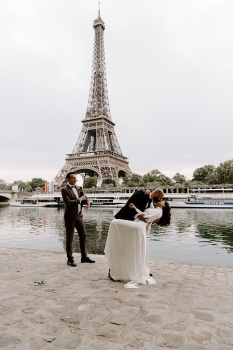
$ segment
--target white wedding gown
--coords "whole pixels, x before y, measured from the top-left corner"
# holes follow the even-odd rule
[[[149,263],[147,247],[147,226],[148,224],[138,219],[134,221],[115,219],[111,221],[105,247],[105,254],[107,261],[108,267],[110,270],[111,277],[116,281],[124,281],[129,282],[124,286],[127,288],[135,288],[135,284],[144,284],[148,282],[150,284],[156,284],[155,280],[150,276]],[[161,217],[163,211],[159,208],[154,209],[150,208],[145,210],[145,215],[149,217],[148,221],[150,223],[156,219]]]

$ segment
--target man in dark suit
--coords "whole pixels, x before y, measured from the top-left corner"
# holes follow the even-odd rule
[[[83,219],[82,210],[83,205],[85,201],[88,206],[89,202],[81,187],[76,186],[76,174],[71,172],[66,175],[67,185],[61,189],[62,196],[65,204],[65,211],[64,216],[66,231],[66,246],[67,260],[68,258],[67,264],[72,267],[77,266],[75,262],[73,256],[72,247],[74,232],[74,228],[76,228],[79,236],[81,255],[81,263],[96,263],[88,257],[86,253],[86,234],[85,227]]]
[[[162,190],[161,189],[157,189],[152,192],[151,192],[147,190],[139,190],[133,193],[133,194],[126,203],[115,216],[116,219],[120,219],[133,221],[134,219],[137,214],[137,218],[143,221],[147,221],[145,219],[145,214],[138,214],[136,210],[132,208],[130,208],[129,204],[132,203],[141,211],[143,212],[147,207],[148,209],[152,201],[155,203],[162,200],[164,196],[164,194]]]

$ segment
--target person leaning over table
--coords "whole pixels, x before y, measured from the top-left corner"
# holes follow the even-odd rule
[[[81,256],[81,263],[95,263],[95,261],[89,258],[86,253],[86,233],[85,228],[82,211],[82,208],[85,202],[88,208],[89,204],[90,205],[89,201],[83,191],[81,187],[75,185],[76,183],[76,174],[71,172],[66,175],[67,185],[61,189],[62,197],[64,201],[65,205],[65,211],[64,216],[66,231],[66,241],[67,265],[72,266],[72,267],[77,266],[74,261],[72,247],[74,232],[74,228],[76,228],[78,233],[79,237]]]

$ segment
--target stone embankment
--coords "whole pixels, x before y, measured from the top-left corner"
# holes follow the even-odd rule
[[[161,349],[200,350],[204,349],[215,350],[233,350],[233,267],[222,267],[175,263],[166,261],[154,261],[150,263],[152,273],[158,284],[152,285],[142,285],[137,289],[126,289],[123,282],[113,282],[106,277],[108,270],[104,256],[90,256],[96,259],[96,264],[81,264],[79,253],[75,257],[77,267],[67,267],[64,253],[49,252],[30,250],[1,249],[1,259],[0,268],[1,272],[0,339],[0,348],[6,350],[10,349],[25,350],[73,349],[88,350],[127,350],[137,349],[152,350]]]

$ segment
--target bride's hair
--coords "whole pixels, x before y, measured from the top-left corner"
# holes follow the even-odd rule
[[[163,209],[162,209],[163,211],[162,216],[157,223],[157,225],[162,226],[168,226],[170,225],[171,217],[171,209],[169,204],[166,200],[165,203],[165,205]]]

